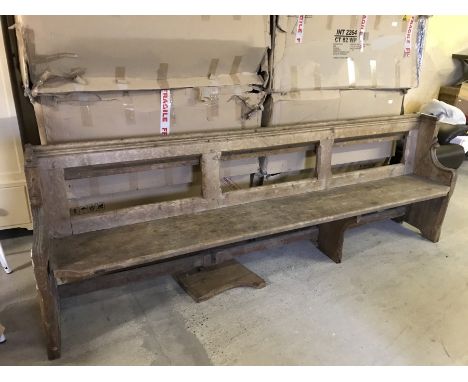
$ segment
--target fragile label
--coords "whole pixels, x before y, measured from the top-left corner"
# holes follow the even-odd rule
[[[170,90],[166,89],[161,90],[161,104],[160,127],[160,135],[169,135],[170,131],[170,121],[171,105],[171,101]]]
[[[415,16],[412,16],[408,19],[408,23],[405,37],[404,52],[403,56],[405,57],[409,57],[411,53],[412,39],[412,34],[414,26]]]
[[[295,38],[296,43],[301,43],[303,42],[304,30],[305,15],[301,15],[299,17],[298,15],[296,34],[296,40]]]
[[[359,34],[359,38],[360,50],[363,51],[364,47],[364,40],[367,24],[368,17],[369,16],[363,15],[361,19]]]

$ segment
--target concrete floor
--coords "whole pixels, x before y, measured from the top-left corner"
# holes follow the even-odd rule
[[[79,365],[407,365],[468,365],[468,191],[468,161],[459,169],[459,180],[451,202],[440,242],[436,244],[424,240],[414,231],[391,221],[373,224],[348,231],[345,241],[343,264],[335,265],[309,242],[303,241],[272,250],[242,256],[240,261],[267,280],[267,287],[257,290],[242,288],[232,290],[200,304],[194,303],[169,276],[64,299],[62,312],[63,356],[59,361],[49,362],[46,358],[33,277],[29,258],[30,236],[3,241],[13,273],[9,276],[0,272],[0,322],[7,327],[7,343],[0,345],[0,365],[74,364]]]

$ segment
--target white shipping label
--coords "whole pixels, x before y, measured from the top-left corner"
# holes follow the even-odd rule
[[[305,15],[300,15],[297,20],[296,39],[296,43],[301,43],[303,42],[304,30]]]
[[[171,97],[170,90],[164,88],[161,92],[161,103],[160,126],[160,135],[169,135],[170,131],[170,126],[171,104]]]
[[[362,52],[364,49],[364,38],[366,30],[368,18],[368,16],[364,15],[363,15],[361,19],[360,27],[359,32],[359,37],[360,51]]]
[[[403,57],[409,57],[411,53],[412,39],[412,35],[414,27],[415,17],[416,16],[412,16],[408,19],[408,23],[405,37],[404,52]]]

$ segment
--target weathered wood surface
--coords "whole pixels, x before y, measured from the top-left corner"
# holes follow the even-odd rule
[[[438,240],[447,205],[455,184],[455,172],[445,168],[436,160],[433,142],[437,131],[434,118],[415,115],[305,124],[301,125],[157,137],[66,144],[26,148],[26,172],[35,223],[35,241],[33,253],[43,320],[47,335],[49,357],[54,358],[60,355],[60,327],[58,290],[76,282],[97,279],[118,282],[120,270],[133,268],[130,272],[137,277],[142,274],[135,268],[153,264],[153,274],[162,274],[178,267],[205,266],[222,262],[241,252],[230,246],[293,231],[297,238],[315,225],[319,225],[319,246],[336,261],[340,261],[345,228],[386,217],[390,218],[404,214],[405,220],[421,230],[423,236],[433,241]],[[132,207],[110,212],[70,217],[64,180],[114,173],[139,171],[143,168],[160,168],[181,164],[199,164],[202,171],[202,196]],[[304,144],[317,146],[317,169],[308,179],[230,192],[221,193],[219,167],[222,160],[256,152],[266,156]],[[393,139],[403,135],[407,136],[402,164],[336,174],[331,171],[331,150],[334,144],[345,145],[347,141],[369,142]],[[261,242],[250,242],[245,248],[261,248]]]
[[[336,263],[341,263],[344,238],[344,234],[346,229],[351,226],[357,224],[357,216],[354,216],[343,219],[332,221],[319,225],[318,246],[321,251]]]
[[[172,163],[200,158],[202,170],[202,197],[152,203],[93,214],[71,216],[65,206],[67,201],[61,191],[57,190],[55,204],[49,208],[61,214],[60,221],[52,218],[51,236],[59,237],[88,232],[203,211],[223,207],[316,191],[362,182],[366,182],[411,173],[413,168],[402,164],[341,174],[331,175],[331,151],[335,140],[343,144],[345,139],[368,141],[386,139],[390,136],[408,134],[414,137],[421,120],[415,116],[391,117],[309,124],[268,128],[201,134],[185,134],[178,136],[117,140],[105,142],[63,144],[44,147],[28,147],[26,157],[26,167],[38,166],[44,175],[49,170],[67,177],[90,176],[93,170],[84,166],[96,166],[97,174],[104,174],[106,170],[115,173],[112,164],[124,163],[123,171],[129,171],[132,167],[130,163],[134,160],[135,168],[148,165],[145,161],[156,161],[158,166],[162,165],[161,158]],[[223,193],[220,188],[219,169],[221,158],[240,153],[258,151],[265,155],[298,146],[318,144],[317,171],[308,179]],[[54,174],[54,182],[58,184],[64,181]],[[42,183],[49,183],[49,179],[43,175]],[[53,190],[58,187],[48,187]]]
[[[78,295],[102,289],[110,288],[132,282],[153,278],[158,276],[171,274],[177,272],[190,270],[194,268],[206,265],[206,261],[207,255],[211,260],[210,264],[216,264],[230,259],[234,257],[257,251],[273,248],[297,241],[302,240],[310,240],[313,242],[317,242],[318,229],[315,227],[308,227],[302,229],[265,237],[252,239],[245,241],[192,254],[136,268],[122,270],[117,272],[103,275],[89,279],[81,280],[73,283],[63,284],[58,287],[59,291],[60,297],[66,297]]]
[[[212,210],[194,214],[179,216],[100,231],[92,232],[54,240],[53,256],[55,277],[62,283],[88,278],[100,274],[228,244],[346,218],[448,195],[449,188],[416,176],[401,176],[378,181],[358,184],[335,189],[330,191],[309,193],[287,198],[279,198]]]
[[[422,119],[419,131],[417,144],[414,150],[414,167],[413,172],[418,175],[434,181],[449,187],[449,193],[443,197],[436,199],[414,204],[409,207],[405,220],[407,222],[420,230],[423,237],[433,242],[437,242],[440,237],[442,227],[449,201],[454,189],[457,175],[455,170],[444,167],[437,159],[436,154],[438,125],[427,119]]]
[[[265,280],[232,258],[220,264],[204,267],[196,268],[189,271],[177,273],[173,275],[174,278],[183,289],[197,302],[202,302],[227,290],[238,287],[249,287],[258,289],[266,286]]]
[[[207,256],[214,260],[214,264],[239,256],[254,252],[267,250],[302,240],[310,240],[315,244],[318,239],[318,230],[316,226],[301,229],[240,242],[196,253],[135,268],[127,269],[72,283],[60,285],[58,289],[61,298],[79,295],[103,289],[111,288],[129,283],[183,271],[206,265],[205,260]],[[392,209],[386,210],[357,217],[357,222],[352,227],[399,217],[403,218],[407,207],[399,207]]]

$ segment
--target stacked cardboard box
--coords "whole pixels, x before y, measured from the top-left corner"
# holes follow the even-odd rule
[[[204,131],[214,129],[252,127],[259,126],[260,120],[264,78],[259,74],[270,43],[268,16],[262,16],[18,16],[17,29],[23,49],[23,66],[30,68],[24,79],[26,88],[34,99],[43,140],[47,144],[68,141],[116,138],[195,131]],[[169,118],[160,126],[163,116],[162,106],[170,109]],[[169,102],[161,103],[161,94],[166,94]]]
[[[417,85],[417,17],[387,16],[106,16],[18,16],[16,24],[24,86],[34,104],[43,144],[77,141],[222,130],[396,114],[400,113],[404,90]],[[70,206],[74,214],[174,198],[200,196],[200,171],[198,163],[186,163],[164,169],[145,169],[139,173],[101,174],[84,179],[68,179]],[[224,161],[220,173],[224,190],[251,187],[254,174],[300,173],[315,166],[315,146],[283,149],[268,158],[245,157]],[[393,145],[387,143],[335,147],[333,163],[337,165],[352,160],[360,161],[380,159],[391,155]],[[265,178],[273,182],[280,178],[273,176]]]
[[[417,72],[418,54],[416,33],[418,17],[408,16],[277,16],[274,23],[273,50],[271,55],[272,93],[266,102],[263,123],[270,126],[286,124],[392,115],[400,115],[405,89],[417,86]],[[342,158],[335,163],[356,160],[361,162],[386,158],[392,155],[393,145],[386,143],[370,143],[356,152],[356,147],[345,149],[339,148]],[[287,164],[282,167],[290,171],[308,167],[307,155],[303,152],[287,154],[284,159]],[[270,174],[278,171],[279,167],[268,162],[268,168],[263,170]]]
[[[270,16],[264,16],[59,16],[18,16],[16,27],[21,55],[24,85],[34,104],[43,144],[170,134],[259,127],[261,123],[261,110],[265,95],[263,91],[265,79],[262,70],[270,43]],[[200,165],[188,163],[162,169],[144,169],[139,173],[101,174],[84,179],[67,179],[71,212],[75,214],[106,210],[136,204],[182,197],[200,196]],[[236,167],[230,168],[220,174],[227,187],[248,187],[251,173],[258,170],[257,160],[253,158]]]

